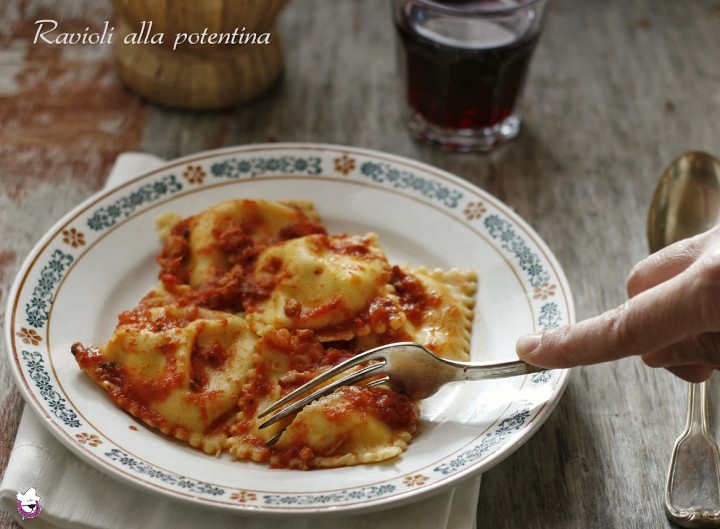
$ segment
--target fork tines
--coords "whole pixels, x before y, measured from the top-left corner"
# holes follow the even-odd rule
[[[317,388],[322,384],[350,369],[375,358],[375,350],[371,350],[355,356],[335,366],[289,393],[259,414],[257,418],[262,418],[274,413],[269,419],[258,426],[261,430],[300,410],[309,403],[331,393],[340,387],[363,381],[381,374],[380,370],[385,366],[384,358],[350,373],[324,386]],[[379,380],[370,382],[375,385],[388,381],[387,375]]]

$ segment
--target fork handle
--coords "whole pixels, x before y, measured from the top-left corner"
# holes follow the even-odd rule
[[[478,380],[504,378],[529,374],[548,370],[517,360],[500,363],[493,363],[492,365],[474,364],[470,364],[463,367],[462,376],[462,380]]]

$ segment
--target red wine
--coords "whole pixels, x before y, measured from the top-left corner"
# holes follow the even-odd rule
[[[538,39],[538,32],[531,37],[495,47],[485,48],[460,47],[451,45],[449,39],[434,40],[414,29],[407,20],[401,18],[396,24],[400,40],[400,65],[406,78],[407,102],[411,109],[431,124],[447,129],[480,129],[493,127],[501,123],[512,114],[524,84],[529,63]]]

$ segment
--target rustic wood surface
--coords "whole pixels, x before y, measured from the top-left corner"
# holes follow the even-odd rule
[[[573,290],[578,318],[588,317],[623,302],[626,273],[646,254],[645,225],[647,206],[658,175],[673,157],[691,148],[720,153],[720,1],[679,2],[667,0],[552,0],[546,27],[533,62],[523,105],[524,124],[519,139],[489,155],[443,153],[410,140],[401,120],[389,6],[387,0],[292,0],[278,20],[286,50],[286,71],[281,83],[260,99],[235,109],[205,113],[175,111],[147,103],[122,87],[108,45],[53,46],[33,43],[36,19],[60,20],[66,32],[98,27],[114,16],[108,2],[93,0],[4,0],[0,5],[0,323],[12,280],[27,253],[50,226],[79,201],[99,190],[117,154],[134,149],[169,158],[222,146],[269,141],[331,142],[378,149],[431,163],[479,185],[512,207],[537,230],[560,260]],[[545,425],[518,452],[485,474],[478,506],[478,528],[671,528],[663,513],[662,499],[666,469],[673,442],[684,424],[686,386],[665,372],[647,368],[637,358],[575,370],[562,401]],[[0,370],[0,470],[6,466],[23,406],[6,363],[4,345]],[[714,433],[720,434],[720,405],[711,406]],[[720,384],[713,379],[710,393],[720,401]],[[13,526],[7,513],[0,513],[0,527]]]

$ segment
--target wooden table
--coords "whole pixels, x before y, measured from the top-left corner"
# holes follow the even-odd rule
[[[479,185],[512,207],[538,231],[562,263],[574,293],[578,318],[589,317],[624,301],[624,281],[633,264],[646,255],[645,211],[658,175],[673,157],[691,148],[720,153],[720,3],[716,1],[629,0],[624,2],[552,0],[544,35],[535,56],[522,109],[524,124],[519,139],[489,155],[444,153],[410,140],[400,116],[389,8],[385,0],[293,0],[279,20],[286,46],[287,66],[283,82],[262,98],[232,110],[202,113],[176,111],[145,103],[120,85],[108,46],[51,46],[32,43],[36,19],[53,18],[78,29],[99,26],[114,15],[107,3],[94,0],[68,0],[52,3],[36,0],[5,0],[0,8],[0,309],[4,309],[11,281],[36,240],[71,207],[100,188],[117,154],[137,149],[169,159],[209,148],[270,140],[328,142],[378,149],[431,163]],[[662,370],[647,369],[637,358],[575,370],[561,403],[546,424],[511,457],[485,474],[480,494],[478,528],[573,528],[668,527],[661,501],[672,443],[684,424],[686,386]],[[5,468],[23,407],[5,360],[0,363],[0,468]],[[718,406],[711,406],[715,434],[719,434]],[[0,513],[0,526],[12,525],[7,514]]]

